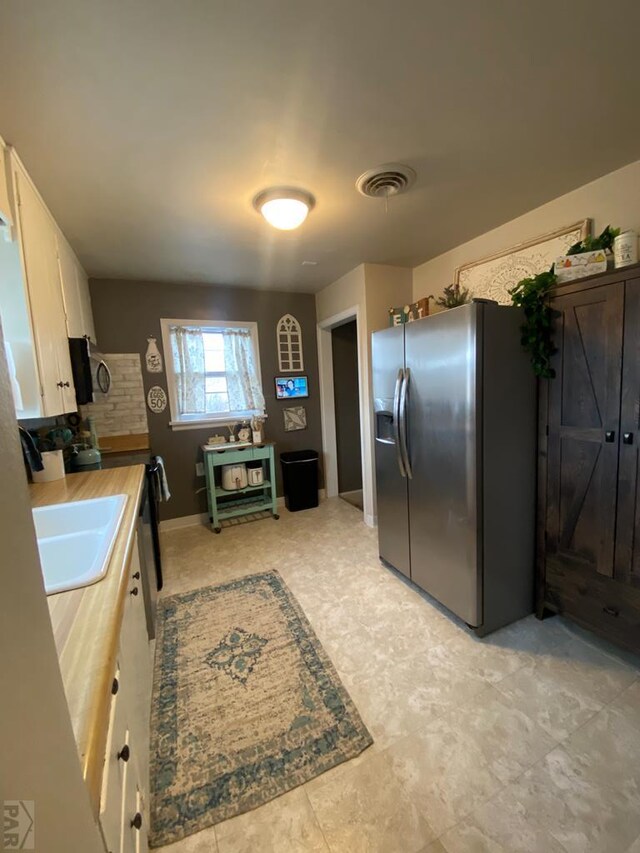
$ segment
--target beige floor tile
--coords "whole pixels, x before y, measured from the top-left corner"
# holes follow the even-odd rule
[[[419,803],[428,821],[439,836],[453,826],[553,748],[556,743],[522,712],[512,706],[492,687],[486,687],[469,705],[464,704],[391,746],[389,751],[396,773]]]
[[[194,834],[172,844],[158,848],[153,848],[156,853],[219,853],[215,833],[214,827],[210,827],[200,832]]]
[[[311,510],[231,528],[217,536],[202,526],[163,532],[165,586],[164,595],[277,568],[302,606],[374,738],[374,744],[361,755],[267,805],[162,849],[170,853],[217,853],[215,834],[219,840],[219,853],[322,850],[334,853],[481,853],[590,853],[640,853],[640,662],[557,617],[540,622],[531,616],[480,640],[444,608],[379,563],[376,532],[363,525],[361,513],[337,498]]]
[[[539,823],[570,853],[624,853],[640,832],[640,786],[627,773],[614,785],[610,784],[610,775],[602,764],[591,766],[564,748],[560,747],[551,752],[539,763],[525,773],[511,788],[511,792],[524,811]]]
[[[217,825],[215,829],[219,853],[328,853],[329,850],[307,796],[303,788],[297,788],[259,808]]]
[[[567,642],[558,644],[553,651],[542,655],[513,674],[498,682],[496,687],[529,715],[556,740],[562,740],[593,716],[599,710],[632,683],[636,677],[635,671],[625,663],[603,653],[596,648],[579,640],[570,638]]]
[[[476,808],[467,818],[440,838],[441,850],[447,853],[565,853],[564,848],[548,833],[543,824],[538,823],[532,816],[527,814],[523,806],[515,800],[511,792],[507,790],[503,790],[490,800]]]
[[[422,657],[399,661],[388,677],[366,681],[348,676],[344,680],[366,724],[375,740],[386,746],[419,729],[456,707],[469,701],[486,687],[486,683],[463,672],[449,672],[430,667]]]
[[[393,766],[386,752],[372,755],[354,766],[350,763],[334,770],[330,778],[320,777],[307,785],[308,795],[326,840],[333,853],[417,853],[429,842],[435,840],[435,833],[421,813],[417,802],[407,792],[395,775]]]

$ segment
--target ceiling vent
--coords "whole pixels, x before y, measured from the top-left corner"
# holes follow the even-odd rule
[[[405,192],[409,189],[416,179],[416,172],[408,166],[398,163],[388,163],[366,171],[356,180],[356,188],[362,194],[369,197],[386,199]]]

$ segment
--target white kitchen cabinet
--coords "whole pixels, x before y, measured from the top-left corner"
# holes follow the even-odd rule
[[[70,246],[59,230],[57,236],[57,248],[61,280],[63,292],[67,333],[69,337],[89,337],[95,344],[96,340],[89,289],[88,278]]]
[[[134,542],[127,581],[127,590],[119,642],[118,660],[113,683],[118,686],[112,694],[109,727],[101,793],[100,822],[107,851],[111,853],[147,853],[149,817],[148,801],[151,676],[151,663],[137,542]]]
[[[29,177],[16,159],[14,169],[20,239],[41,389],[42,405],[42,415],[47,417],[77,410],[66,328],[66,324],[57,253],[56,226]]]
[[[1,144],[0,149],[0,172],[2,172],[2,158],[8,159],[8,193],[15,220],[13,232],[15,239],[7,241],[0,238],[0,314],[5,338],[15,364],[16,414],[19,419],[50,417],[77,410],[69,352],[68,336],[87,335],[95,341],[87,277],[74,254],[51,215],[15,151]],[[0,221],[2,217],[2,186],[0,180]]]

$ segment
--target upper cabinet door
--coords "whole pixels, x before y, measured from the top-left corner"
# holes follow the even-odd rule
[[[43,416],[52,416],[76,410],[75,395],[69,353],[65,318],[58,262],[55,225],[30,181],[20,169],[16,169],[16,180],[21,241],[27,284],[32,325],[42,392]]]
[[[614,555],[614,523],[617,493],[624,301],[624,282],[554,297],[552,307],[557,312],[554,330],[557,351],[552,362],[557,376],[549,382],[547,537],[547,559],[549,567],[566,564],[591,569],[605,576],[613,577]]]
[[[0,140],[0,228],[8,229],[8,238],[11,238],[11,233],[13,225],[13,218],[10,200],[9,187],[9,158],[6,146],[1,137]],[[2,236],[0,233],[0,240]]]
[[[57,236],[58,254],[60,266],[60,275],[63,289],[67,331],[69,337],[81,337],[86,336],[95,342],[95,334],[87,276],[63,235],[59,232]]]

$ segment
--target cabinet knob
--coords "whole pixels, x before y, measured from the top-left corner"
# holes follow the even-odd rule
[[[606,431],[605,434],[605,442],[609,443],[613,443],[615,440],[615,431]]]
[[[142,816],[140,812],[137,812],[131,822],[131,827],[137,829],[135,830],[140,830],[142,825]]]
[[[62,381],[58,381],[56,384],[56,387],[62,388],[64,384]]]
[[[66,381],[62,383],[62,386],[68,388],[70,387],[70,382],[68,381]]]
[[[137,586],[130,590],[130,594],[134,596],[137,596],[138,594],[138,588]]]
[[[119,687],[119,682],[117,678],[113,678],[112,686],[111,691],[112,695],[116,695],[118,693]]]
[[[117,759],[125,761],[123,762],[128,762],[130,758],[130,747],[126,743],[122,748],[117,754]]]
[[[627,445],[632,445],[633,443],[633,433],[629,432],[625,432],[623,435],[623,443]]]
[[[133,579],[138,580],[140,579],[140,571],[136,571],[132,576]]]

